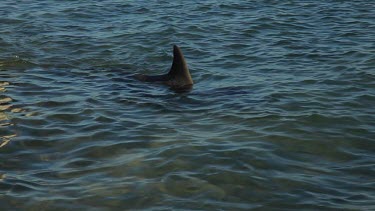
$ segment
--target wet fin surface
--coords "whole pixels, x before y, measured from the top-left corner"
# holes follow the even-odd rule
[[[150,76],[141,74],[135,75],[135,78],[141,81],[150,82],[160,82],[166,84],[175,90],[189,90],[191,89],[193,85],[193,81],[192,79],[185,59],[180,48],[176,45],[174,45],[173,48],[173,62],[169,72],[167,74]]]

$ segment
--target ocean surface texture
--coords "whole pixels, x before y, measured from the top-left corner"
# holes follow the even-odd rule
[[[367,0],[316,0],[192,1],[141,0],[137,1],[107,0],[75,1],[44,0],[38,1],[21,1],[1,0],[0,5],[0,210],[245,210],[375,210],[375,2]],[[180,46],[188,63],[195,85],[190,93],[178,93],[161,84],[144,83],[133,79],[132,74],[159,74],[167,72],[172,62],[173,44]]]

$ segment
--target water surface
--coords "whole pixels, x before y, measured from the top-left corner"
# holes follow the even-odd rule
[[[127,209],[180,210],[375,210],[375,5],[370,1],[273,1],[269,0],[249,1],[129,1],[15,1],[2,0],[0,6],[0,210],[123,210]],[[168,71],[171,63],[173,43],[179,45],[184,53],[195,82],[193,90],[188,93],[177,93],[162,85],[141,83],[130,76],[137,73],[158,74]]]

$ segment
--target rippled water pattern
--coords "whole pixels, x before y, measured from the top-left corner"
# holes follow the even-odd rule
[[[117,210],[138,209],[163,210],[375,210],[375,3],[367,0],[285,1],[262,0],[254,1],[162,1],[100,1],[19,1],[1,0],[0,6],[0,210]],[[144,83],[135,80],[130,76],[135,73],[158,74],[168,71],[172,60],[172,44],[178,44],[184,53],[195,82],[194,89],[188,93],[176,93],[163,85]]]

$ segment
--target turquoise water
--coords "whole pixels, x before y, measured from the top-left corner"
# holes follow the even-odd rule
[[[248,1],[107,1],[16,1],[2,0],[0,7],[0,210],[199,210],[375,210],[375,4],[371,1],[297,1],[274,1],[270,0]],[[176,93],[163,85],[144,83],[134,80],[131,76],[138,73],[157,74],[167,72],[171,64],[173,43],[179,45],[185,54],[195,85],[190,93]]]

